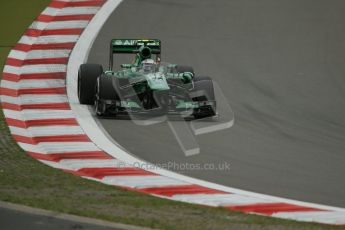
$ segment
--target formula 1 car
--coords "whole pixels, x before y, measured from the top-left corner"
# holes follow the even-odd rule
[[[216,103],[214,89],[212,79],[206,76],[195,76],[194,71],[192,67],[165,63],[161,62],[161,41],[157,39],[111,39],[110,50],[109,70],[103,72],[103,66],[96,64],[83,64],[79,67],[78,76],[78,96],[81,104],[94,105],[95,111],[98,116],[115,116],[121,114],[176,114],[193,117],[197,119],[207,117],[211,117],[216,115]],[[114,54],[135,54],[134,62],[130,64],[122,64],[120,70],[113,71]]]

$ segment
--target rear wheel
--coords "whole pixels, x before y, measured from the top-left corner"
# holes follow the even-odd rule
[[[78,97],[81,104],[83,104],[92,105],[94,101],[95,91],[95,86],[98,75],[99,76],[102,74],[103,70],[102,66],[97,64],[83,64],[79,67],[78,76]]]
[[[190,95],[193,101],[198,102],[199,102],[199,107],[194,109],[193,114],[193,116],[197,119],[208,117],[211,117],[216,115],[216,103],[214,90],[213,83],[211,78],[207,76],[198,76],[193,79],[194,87],[191,91]]]

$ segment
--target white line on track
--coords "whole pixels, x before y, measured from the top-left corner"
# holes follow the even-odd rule
[[[322,211],[318,212],[284,212],[273,214],[272,217],[276,217],[288,219],[292,219],[301,221],[318,222],[331,224],[335,224],[344,225],[344,221],[345,211],[341,211],[329,212]]]

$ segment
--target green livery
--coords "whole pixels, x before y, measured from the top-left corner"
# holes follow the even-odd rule
[[[102,65],[86,63],[80,66],[78,74],[78,96],[81,104],[85,104],[94,105],[97,116],[114,116],[124,114],[173,114],[187,116],[192,116],[196,118],[210,117],[216,115],[216,103],[212,79],[205,76],[196,76],[192,67],[161,62],[161,41],[158,39],[112,39],[110,43],[110,49],[109,66],[108,70],[104,71]],[[121,69],[117,71],[113,70],[116,55],[133,54],[133,62],[120,65]]]

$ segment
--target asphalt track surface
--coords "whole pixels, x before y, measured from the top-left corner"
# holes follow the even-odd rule
[[[186,64],[193,66],[197,74],[208,75],[219,83],[235,114],[235,123],[232,128],[217,132],[196,136],[202,152],[198,155],[186,157],[180,148],[169,126],[165,123],[148,126],[139,126],[128,120],[100,119],[100,122],[112,138],[134,155],[149,162],[162,164],[170,162],[196,164],[212,163],[216,166],[225,162],[231,165],[230,170],[182,170],[186,175],[225,185],[256,192],[323,204],[345,207],[345,101],[345,2],[341,0],[260,0],[217,0],[213,1],[185,0],[125,0],[112,15],[102,29],[91,50],[89,61],[107,66],[110,38],[159,38],[163,41],[162,50],[162,59],[167,62]],[[168,169],[180,172],[177,167]]]
[[[51,216],[40,215],[36,214],[32,214],[25,212],[3,208],[1,206],[0,211],[0,223],[1,229],[6,230],[30,229],[35,230],[47,230],[45,229],[54,230],[73,230],[77,229],[90,230],[122,230],[119,228],[113,228],[92,224],[83,223],[69,220],[65,220]]]

